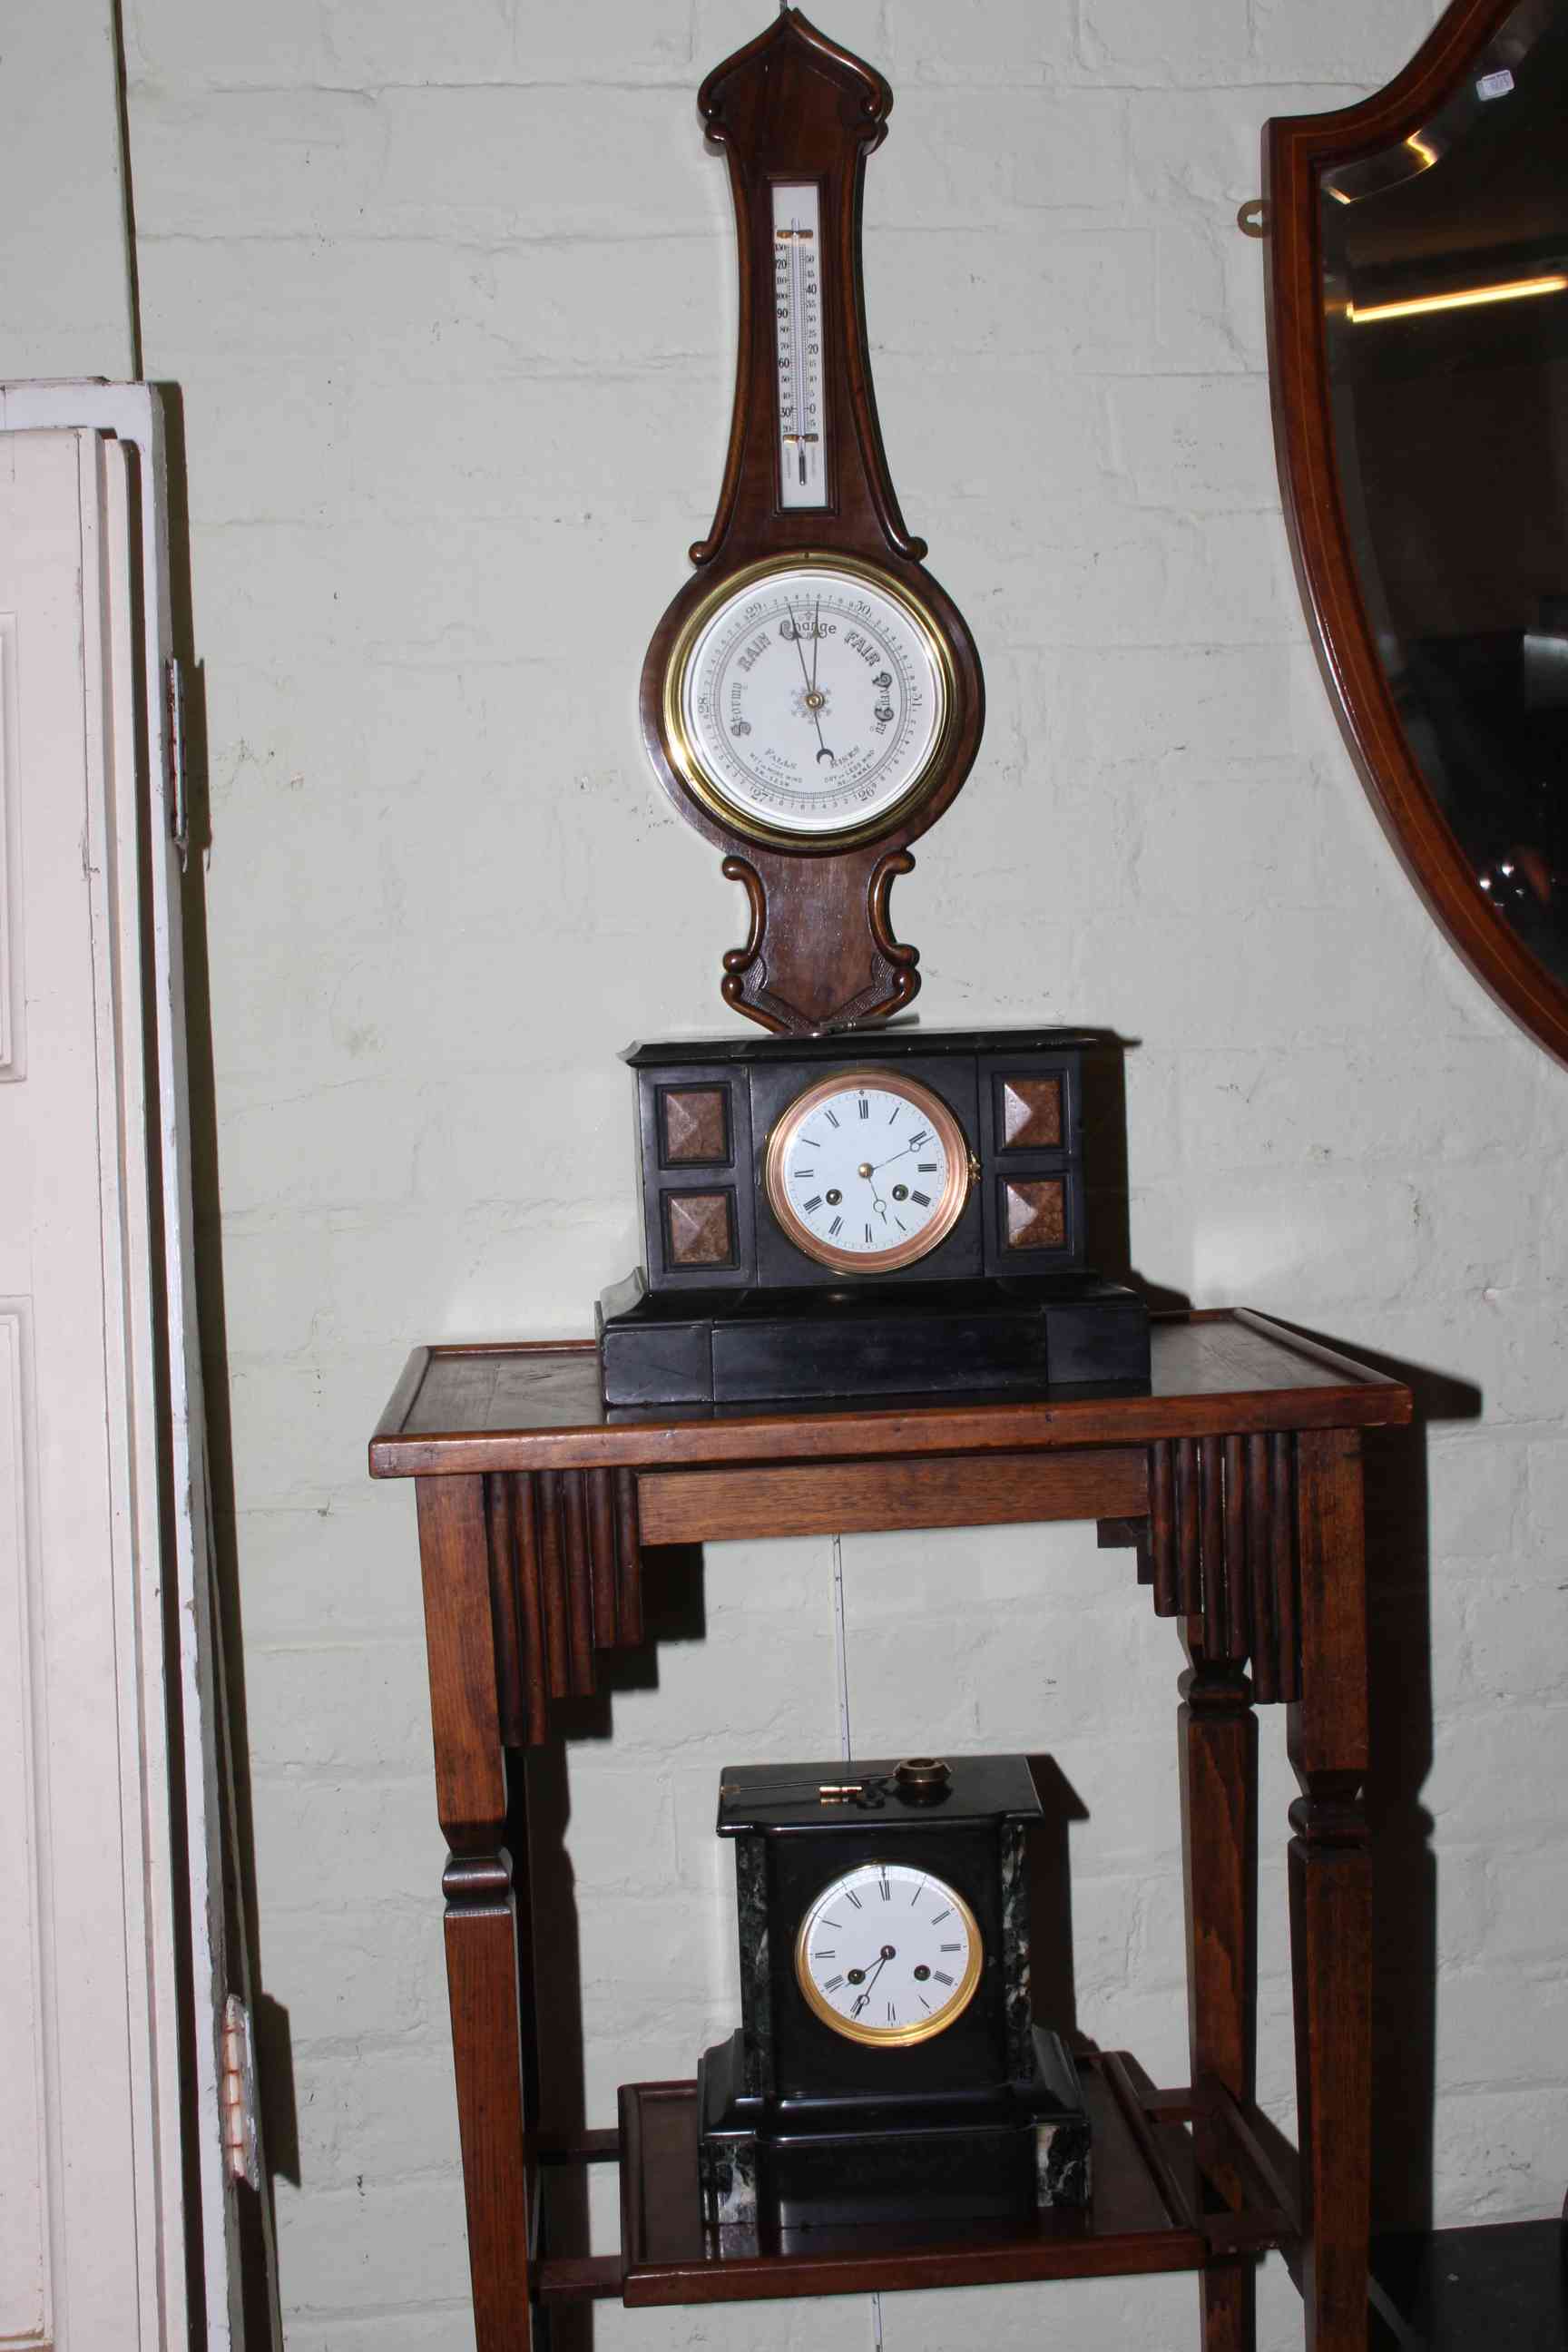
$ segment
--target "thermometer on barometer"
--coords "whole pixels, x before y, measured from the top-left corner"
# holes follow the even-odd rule
[[[828,504],[822,373],[822,301],[818,185],[814,183],[775,183],[772,189],[775,297],[775,364],[780,443],[780,498],[784,509],[821,508]]]

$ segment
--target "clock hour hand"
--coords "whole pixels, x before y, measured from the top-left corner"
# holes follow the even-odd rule
[[[886,1222],[887,1213],[886,1204],[879,1192],[875,1182],[876,1171],[870,1163],[860,1163],[857,1172],[870,1184],[874,1206],[879,1215]]]
[[[896,1956],[894,1948],[884,1945],[879,1958],[868,1976],[850,2011],[851,2017],[858,2016],[868,2002],[878,1977],[889,1959]]]

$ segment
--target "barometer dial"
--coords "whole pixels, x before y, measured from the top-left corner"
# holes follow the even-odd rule
[[[807,557],[758,564],[699,606],[674,646],[666,677],[666,729],[677,766],[693,791],[732,826],[758,840],[834,841],[879,831],[928,789],[949,724],[952,698],[952,664],[942,639],[913,597],[875,570],[848,559]]]

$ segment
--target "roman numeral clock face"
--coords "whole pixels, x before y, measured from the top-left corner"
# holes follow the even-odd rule
[[[973,1176],[967,1139],[947,1103],[918,1082],[876,1071],[849,1071],[820,1081],[797,1097],[778,1120],[770,1137],[764,1168],[764,1191],[774,1217],[786,1236],[805,1255],[841,1272],[864,1274],[894,1271],[926,1255],[952,1231],[965,1204]]]
[[[964,1899],[942,1879],[907,1864],[871,1861],[833,1880],[816,1898],[801,1926],[795,1950],[796,1980],[810,2010],[834,2032],[850,2040],[873,2045],[902,2046],[928,2039],[950,2027],[967,2007],[979,1982],[984,1951],[978,1925]]]

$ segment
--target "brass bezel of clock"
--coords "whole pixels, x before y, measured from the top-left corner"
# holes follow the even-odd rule
[[[767,1139],[763,1166],[763,1192],[775,1222],[791,1244],[815,1262],[844,1274],[873,1276],[896,1272],[929,1255],[952,1231],[969,1199],[974,1174],[973,1150],[954,1112],[932,1089],[892,1069],[868,1066],[840,1070],[814,1083],[793,1099],[776,1119]],[[841,1093],[862,1087],[899,1096],[919,1108],[939,1134],[947,1158],[947,1175],[935,1211],[919,1233],[885,1252],[848,1252],[822,1240],[799,1220],[786,1192],[784,1161],[792,1137],[814,1108]]]
[[[810,1927],[833,1888],[865,1870],[888,1867],[876,1860],[857,1864],[827,1882],[803,1916],[795,1943],[794,1966],[796,1984],[808,2008],[818,2020],[841,2038],[863,2046],[890,2049],[906,2047],[929,2041],[951,2028],[967,2010],[979,1985],[984,1965],[984,1940],[973,1909],[949,1881],[931,1875],[931,1884],[941,1890],[963,1919],[969,1940],[969,1959],[956,1990],[938,2016],[907,2026],[877,2028],[855,2023],[840,2015],[821,1995],[809,1974],[806,1948]]]
[[[916,814],[942,780],[953,730],[958,686],[952,647],[935,613],[918,589],[878,564],[835,550],[811,548],[769,555],[715,583],[687,614],[665,660],[661,704],[663,747],[673,769],[718,822],[752,840],[804,855],[825,855],[875,840]],[[863,580],[903,611],[928,654],[940,683],[941,709],[938,722],[921,764],[900,793],[865,822],[807,832],[765,824],[731,800],[706,766],[686,724],[684,688],[692,656],[706,628],[720,611],[775,574],[815,565]]]

